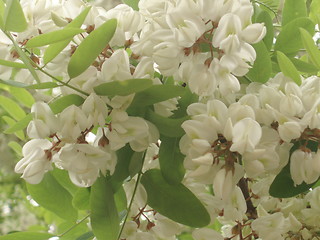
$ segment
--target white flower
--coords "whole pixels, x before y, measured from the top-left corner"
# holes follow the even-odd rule
[[[52,147],[52,143],[50,141],[43,139],[33,139],[28,142],[24,145],[22,150],[23,158],[16,164],[15,168],[15,172],[22,173],[22,177],[28,182],[32,184],[36,184],[40,183],[44,175],[47,171],[52,170],[51,153],[49,149]]]
[[[250,118],[244,118],[235,124],[232,130],[232,134],[233,136],[232,141],[233,143],[230,149],[232,151],[236,151],[242,154],[245,152],[252,152],[255,148],[256,146],[259,142],[262,135],[262,131],[260,125],[254,120]]]
[[[108,115],[108,109],[104,101],[94,93],[91,93],[87,98],[83,104],[82,107],[83,112],[88,116],[88,121],[91,125],[95,126],[98,125],[102,127],[105,125],[105,119]]]
[[[200,228],[202,229],[197,229],[192,232],[192,237],[196,240],[222,240],[224,239],[221,234],[212,229],[206,228]]]
[[[319,178],[320,172],[316,171],[318,170],[314,168],[314,165],[317,165],[319,161],[318,156],[316,158],[314,152],[308,152],[297,149],[292,154],[290,160],[290,171],[292,179],[296,185],[297,185],[301,184],[304,180],[307,184],[310,184],[314,182]],[[315,162],[316,159],[316,164]]]
[[[99,175],[99,173],[106,174],[107,169],[111,173],[113,173],[115,164],[112,162],[116,160],[113,159],[111,154],[91,145],[87,144],[68,144],[62,148],[58,160],[56,160],[56,164],[59,168],[63,168],[69,172],[69,176],[72,182],[76,185],[82,187],[86,187],[91,186],[95,182]]]
[[[82,131],[86,130],[87,128],[91,127],[90,122],[89,122],[87,117],[82,109],[74,105],[71,105],[63,110],[60,115],[59,118],[60,120],[63,124],[59,132],[60,132],[63,137],[64,138],[72,140],[76,140],[80,135]]]
[[[54,116],[54,115],[47,103],[41,102],[35,102],[31,108],[31,112],[33,115],[34,120],[31,121],[28,126],[27,131],[29,137],[34,138],[45,138],[56,132],[57,132],[60,127],[60,124],[58,118]]]

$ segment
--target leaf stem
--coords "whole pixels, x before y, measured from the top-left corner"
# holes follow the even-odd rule
[[[136,195],[137,190],[140,180],[142,174],[142,170],[145,158],[146,152],[147,151],[145,151],[142,157],[143,159],[141,167],[141,169],[138,174],[136,182],[134,188],[132,196],[128,207],[127,208],[127,212],[122,225],[119,233],[117,239],[119,240],[123,231],[127,220],[133,203],[135,195]]]
[[[90,216],[90,213],[87,215],[82,219],[75,224],[67,230],[64,232],[58,235],[57,236],[57,237],[61,237],[65,235],[79,225],[84,221]]]
[[[71,85],[60,80],[54,76],[44,70],[38,66],[37,65],[37,69],[43,73],[50,77],[54,80],[62,84],[63,85],[68,87],[84,95],[89,96],[89,93],[83,91]],[[69,79],[68,83],[70,81]]]

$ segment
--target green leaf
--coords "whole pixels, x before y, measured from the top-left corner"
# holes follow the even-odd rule
[[[290,78],[296,83],[299,85],[301,85],[302,81],[301,82],[301,77],[298,71],[294,65],[286,55],[279,51],[277,51],[277,59],[279,66],[281,70],[284,75]]]
[[[42,82],[44,83],[35,84],[26,86],[25,88],[30,89],[49,89],[59,87],[59,85],[53,82]]]
[[[58,231],[59,235],[63,235],[57,240],[74,240],[81,236],[88,231],[87,221],[84,221],[80,223],[68,222],[64,222],[58,225]]]
[[[139,10],[138,4],[139,2],[139,0],[123,0],[123,3],[127,4],[129,6],[133,9],[137,11]]]
[[[73,196],[75,195],[79,188],[71,182],[68,172],[64,170],[56,168],[54,168],[53,171],[50,172],[51,174],[62,187],[63,187]]]
[[[1,0],[0,3],[0,26],[1,30],[4,30],[4,20],[3,18],[5,9],[5,5],[3,0]]]
[[[117,95],[124,96],[134,93],[139,92],[151,87],[153,83],[151,79],[129,79],[127,80],[119,81],[115,81],[101,84],[101,85],[94,87],[95,92],[99,95],[106,96],[113,96]]]
[[[54,235],[48,233],[34,232],[15,232],[7,235],[1,236],[0,235],[0,240],[47,240],[50,238],[54,237]]]
[[[163,176],[166,180],[167,182],[172,184],[176,184],[181,182],[184,176],[185,172],[185,170],[183,166],[183,161],[185,156],[180,152],[179,144],[180,138],[170,138],[163,136],[161,138],[161,143],[159,151],[159,158],[160,168]]]
[[[181,183],[174,185],[169,184],[163,177],[161,171],[158,169],[151,169],[144,173],[141,179],[141,182],[145,188],[147,192],[148,197],[147,202],[154,210],[176,222],[192,227],[204,227],[210,223],[210,217],[206,209],[197,197],[186,187]]]
[[[298,52],[302,47],[303,49],[303,44],[301,39],[300,36],[300,32],[299,28],[303,28],[309,32],[312,36],[314,33],[314,23],[308,18],[299,18],[292,21],[282,28],[282,29],[278,36],[274,47],[275,51],[280,51],[286,54],[289,53],[294,53]]]
[[[140,92],[136,94],[131,104],[131,106],[135,107],[139,107],[139,108],[150,105],[170,99],[176,97],[183,95],[186,91],[185,87],[173,85],[153,85],[145,90]]]
[[[70,78],[74,78],[84,72],[95,60],[101,52],[107,45],[113,36],[117,26],[117,19],[111,19],[106,22],[97,28],[88,35],[80,44],[72,56],[68,65],[68,73]]]
[[[188,114],[187,113],[186,111],[188,106],[193,103],[198,101],[199,97],[199,96],[191,92],[189,88],[187,86],[185,89],[185,92],[178,101],[178,109],[174,111],[173,110],[173,114],[171,118],[179,118],[184,117]]]
[[[127,200],[125,191],[122,185],[115,193],[114,196],[116,206],[119,213],[120,213],[126,210],[127,208]]]
[[[16,99],[22,104],[29,108],[31,108],[35,101],[32,95],[26,90],[22,88],[11,87],[10,90],[11,95]]]
[[[306,49],[311,61],[318,69],[319,71],[320,67],[320,52],[314,42],[311,35],[304,29],[300,28],[300,31],[303,44]]]
[[[265,42],[258,42],[260,43],[253,44],[253,46],[256,52],[257,56],[255,61],[252,67],[247,74],[247,77],[253,82],[257,82],[264,83],[268,81],[271,75],[272,71],[272,67],[271,60],[268,49],[266,47],[264,43]]]
[[[269,194],[274,197],[279,198],[286,198],[293,197],[301,193],[307,192],[311,187],[317,183],[317,181],[311,184],[306,184],[304,181],[302,184],[295,186],[294,182],[292,179],[290,172],[290,160],[289,162],[276,177],[272,183],[269,190]],[[315,152],[318,150],[318,142],[310,141],[309,140],[306,146],[312,151]],[[290,158],[292,153],[302,145],[306,144],[303,140],[302,142],[296,142],[290,151]]]
[[[71,105],[74,105],[79,106],[83,104],[84,100],[82,97],[76,94],[71,94],[59,98],[53,102],[49,104],[50,107],[53,113],[56,114],[61,112],[66,108]]]
[[[23,109],[14,101],[9,98],[4,96],[0,96],[0,106],[11,116],[16,120],[20,120],[24,118],[26,115]]]
[[[269,14],[265,11],[261,11],[258,15],[256,21],[256,22],[260,23],[264,23],[267,31],[265,36],[263,39],[263,41],[268,51],[269,50],[272,48],[274,35],[274,31],[272,19]]]
[[[4,80],[0,79],[0,83],[10,86],[22,88],[25,88],[29,85],[23,83],[11,80]]]
[[[18,54],[20,59],[21,59],[29,71],[36,81],[38,83],[40,83],[40,80],[34,68],[34,62],[26,55],[24,51],[23,52],[17,43],[12,37],[10,34],[8,35],[14,46],[14,47]]]
[[[292,63],[294,64],[298,71],[306,73],[313,73],[315,74],[320,70],[312,64],[306,62],[296,58],[289,58]]]
[[[76,239],[77,240],[89,240],[93,239],[94,235],[93,236],[93,232],[87,232],[85,233]]]
[[[29,114],[25,116],[25,117],[18,121],[12,126],[4,131],[4,133],[9,134],[11,134],[24,129],[28,126],[29,122],[33,119],[32,114]]]
[[[88,210],[90,208],[89,204],[90,192],[88,188],[78,188],[77,192],[76,192],[72,201],[73,206],[77,209],[82,210]]]
[[[189,116],[185,116],[185,117],[174,119],[161,116],[150,110],[147,111],[146,119],[155,124],[162,135],[169,137],[180,137],[185,133],[183,129],[181,128],[181,124],[185,121],[189,119]]]
[[[45,64],[46,64],[53,60],[69,43],[72,39],[71,37],[70,39],[50,45],[45,51],[43,59]],[[70,28],[80,28],[85,20],[91,8],[92,7],[87,7],[74,19],[65,27],[65,29]]]
[[[310,18],[315,24],[319,23],[318,20],[320,5],[320,0],[312,0],[310,6],[310,11],[309,16]]]
[[[83,30],[78,28],[67,28],[59,30],[58,30],[39,35],[30,39],[27,43],[26,46],[28,48],[32,48],[39,47],[47,45],[65,40],[72,38],[76,35],[86,31]]]
[[[18,156],[22,156],[22,148],[20,144],[14,141],[10,141],[8,144],[8,145]]]
[[[117,209],[115,204],[112,187],[109,181],[104,177],[100,176],[92,186],[91,189],[90,199],[91,217],[91,222],[92,230],[97,239],[98,240],[116,240],[118,236],[119,230],[119,218]]]
[[[0,60],[0,65],[6,66],[14,68],[18,68],[22,69],[23,68],[27,68],[25,64],[17,62],[8,61],[1,59]]]
[[[111,178],[111,182],[113,187],[115,191],[116,192],[119,187],[122,186],[122,182],[127,178],[130,176],[129,167],[131,158],[132,158],[134,151],[131,149],[129,144],[128,144],[116,152],[117,156],[117,162],[114,173],[113,174]]]
[[[52,176],[50,172],[47,172],[40,184],[27,184],[27,188],[29,193],[36,202],[43,207],[54,213],[63,219],[71,221],[75,221],[77,218],[77,211],[73,208],[72,203],[72,197],[70,193],[66,189],[60,185],[56,179]]]
[[[306,1],[304,0],[285,0],[282,15],[282,26],[284,26],[295,19],[302,17],[307,17],[307,12]]]
[[[144,152],[134,152],[130,160],[129,168],[128,168],[130,175],[131,178],[135,176],[137,173],[141,171],[143,164],[144,158]]]
[[[7,116],[4,116],[2,117],[5,122],[11,127],[15,125],[17,122],[13,119]],[[16,131],[15,134],[17,137],[23,141],[25,140],[25,135],[23,131],[21,129],[20,131]]]
[[[4,29],[5,31],[22,32],[26,30],[28,25],[25,18],[22,8],[20,4],[19,0],[7,0],[6,3],[6,7],[4,13]]]

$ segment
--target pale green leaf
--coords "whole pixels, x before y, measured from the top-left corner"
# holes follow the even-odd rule
[[[279,51],[277,51],[277,59],[279,66],[281,70],[284,75],[290,78],[299,85],[301,84],[301,77],[298,71],[294,65],[286,55]]]
[[[4,116],[2,117],[5,122],[11,127],[15,126],[18,123],[15,120],[7,116]],[[17,137],[23,141],[25,140],[25,135],[23,131],[21,130],[17,131],[14,132],[14,133]]]
[[[307,17],[307,12],[306,1],[304,0],[285,0],[283,9],[282,14],[282,26],[284,26],[295,19],[302,17]]]
[[[127,80],[119,81],[115,81],[101,84],[98,86],[94,87],[95,92],[99,95],[106,96],[113,96],[117,95],[124,96],[134,93],[142,91],[152,86],[153,82],[151,79],[129,79]]]
[[[124,0],[122,1],[133,9],[137,11],[139,10],[138,3],[139,5],[139,0]]]
[[[27,107],[31,108],[35,101],[31,93],[26,90],[22,88],[11,87],[10,90],[11,95],[22,104],[26,106]]]
[[[66,108],[71,105],[81,106],[84,101],[84,99],[80,96],[75,94],[71,94],[59,98],[53,102],[49,104],[50,107],[53,113],[56,114],[61,112]]]
[[[28,126],[29,123],[32,119],[32,115],[30,114],[26,115],[25,117],[18,121],[12,126],[4,131],[4,133],[9,134],[11,134],[24,129]]]
[[[78,188],[78,190],[76,191],[72,201],[73,206],[77,209],[82,210],[87,210],[91,207],[89,206],[90,190],[87,188]]]
[[[300,31],[303,44],[306,49],[312,63],[320,70],[320,52],[313,40],[311,35],[304,29],[300,28]]]
[[[0,240],[47,240],[55,236],[53,235],[48,233],[34,232],[15,232],[7,235],[1,236],[0,235]]]
[[[299,18],[292,21],[282,28],[282,29],[277,38],[274,49],[277,51],[280,51],[286,54],[289,53],[294,53],[298,52],[302,47],[303,49],[303,44],[300,36],[300,32],[299,28],[303,28],[309,32],[312,36],[314,33],[314,23],[308,18]]]
[[[27,24],[22,8],[20,4],[19,0],[7,0],[6,3],[6,7],[4,13],[4,29],[5,31],[22,32],[26,30],[28,25]]]
[[[9,98],[4,96],[0,96],[0,106],[11,116],[16,120],[20,120],[24,118],[26,115],[24,111],[16,102]]]
[[[50,45],[45,51],[43,59],[45,64],[46,64],[53,60],[69,43],[72,39],[71,37],[70,39]],[[91,8],[92,7],[87,7],[74,19],[64,28],[80,28],[85,20]]]
[[[22,148],[20,144],[15,141],[10,141],[8,144],[8,145],[18,156],[22,156]]]
[[[90,33],[80,44],[72,56],[68,65],[68,73],[70,78],[74,78],[82,73],[91,65],[106,46],[113,36],[117,26],[117,19],[112,19],[107,21]]]
[[[0,65],[1,65],[14,68],[27,68],[25,64],[17,62],[8,61],[6,60],[0,59]]]
[[[74,37],[74,36],[83,32],[85,32],[84,30],[77,28],[66,28],[64,29],[58,30],[39,35],[30,39],[28,41],[26,45],[27,48],[32,48],[39,47],[47,45],[69,39]]]

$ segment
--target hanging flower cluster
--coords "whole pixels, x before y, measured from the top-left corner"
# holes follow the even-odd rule
[[[35,100],[30,114],[16,124],[24,124],[29,140],[22,148],[22,159],[16,164],[15,171],[30,184],[42,185],[49,174],[68,190],[53,172],[64,170],[78,190],[89,188],[85,193],[90,200],[90,205],[78,209],[89,211],[93,233],[97,239],[132,240],[184,239],[184,235],[195,240],[252,239],[319,239],[320,218],[319,188],[315,187],[320,177],[320,155],[318,151],[320,139],[320,78],[316,76],[301,77],[290,59],[279,52],[276,65],[283,72],[277,71],[266,82],[248,78],[246,74],[259,71],[260,58],[268,51],[266,39],[268,21],[257,21],[258,16],[265,16],[259,5],[246,0],[140,0],[135,9],[124,3],[106,11],[101,0],[90,5],[79,0],[64,1],[8,0],[4,7],[19,14],[25,28],[7,24],[2,28],[0,55],[4,60],[0,76],[5,84],[31,89]],[[294,73],[283,68],[285,62]],[[75,199],[69,207],[75,208]],[[72,191],[70,198],[77,198]],[[41,198],[36,199],[41,206]]]

